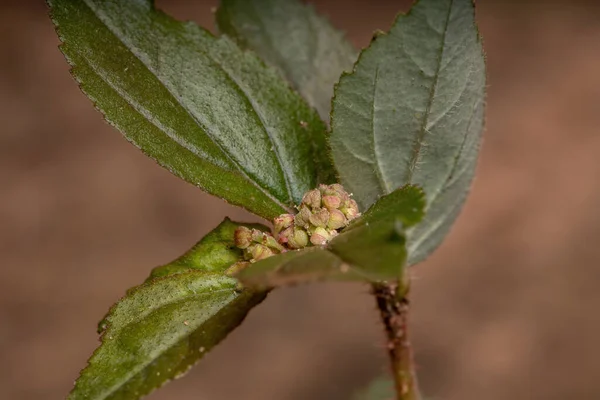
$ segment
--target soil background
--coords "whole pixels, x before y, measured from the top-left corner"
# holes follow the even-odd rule
[[[479,0],[478,18],[487,54],[489,79],[487,127],[473,192],[452,232],[436,254],[414,269],[412,332],[421,382],[427,395],[446,400],[564,399],[591,400],[600,398],[600,90],[600,1],[501,1]],[[151,268],[180,255],[227,215],[235,219],[250,219],[249,215],[178,180],[145,157],[105,123],[72,81],[42,0],[0,1],[0,400],[63,399],[97,343],[96,322],[127,288],[143,281]],[[242,325],[183,379],[171,383],[148,399],[264,400],[349,399],[353,392],[384,372],[387,366],[377,313],[364,285],[321,284],[274,292]],[[359,48],[367,45],[374,29],[388,29],[398,9],[406,10],[409,3],[392,1],[322,0],[314,2]],[[178,17],[212,27],[211,1],[160,1],[157,5]]]

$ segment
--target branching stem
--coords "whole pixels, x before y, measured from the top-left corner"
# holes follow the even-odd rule
[[[408,324],[409,302],[408,296],[409,288],[409,283],[408,273],[405,273],[404,277],[396,283],[379,283],[373,284],[373,291],[385,330],[388,350],[391,362],[393,377],[397,395],[396,400],[421,400],[416,377],[410,342],[408,336]]]

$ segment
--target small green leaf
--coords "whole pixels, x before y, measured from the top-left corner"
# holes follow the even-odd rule
[[[426,202],[424,193],[421,188],[413,185],[406,185],[388,194],[383,196],[364,213],[361,218],[354,221],[345,231],[371,223],[382,221],[400,220],[404,228],[409,228],[414,226],[421,222],[425,215]]]
[[[253,49],[269,64],[276,67],[282,73],[319,113],[324,120],[328,120],[334,85],[343,71],[351,71],[357,53],[341,32],[337,31],[324,17],[317,14],[312,6],[304,4],[297,0],[222,0],[216,15],[219,30],[237,40],[242,46]]]
[[[361,275],[369,281],[382,281],[400,278],[406,259],[406,236],[401,222],[398,218],[374,223],[366,223],[361,226],[342,233],[333,239],[328,245],[328,249],[346,263],[361,271]]]
[[[352,275],[344,273],[346,267],[337,256],[320,247],[310,247],[302,250],[291,251],[256,262],[241,271],[236,276],[244,285],[259,288],[265,288],[290,285],[313,282],[323,280],[352,280]]]
[[[268,227],[258,224],[246,224],[234,222],[226,218],[219,226],[205,236],[191,249],[182,256],[168,264],[154,268],[151,273],[149,279],[184,272],[192,269],[201,270],[207,272],[219,272],[223,273],[233,264],[243,259],[242,254],[242,250],[236,247],[234,241],[234,233],[237,227],[242,226],[258,229],[264,231],[269,231]]]
[[[268,219],[275,217],[301,201],[302,194],[317,185],[317,167],[329,164],[322,153],[314,153],[312,137],[324,135],[325,126],[318,116],[287,84],[276,71],[267,67],[251,52],[241,50],[233,41],[226,37],[217,38],[195,24],[179,22],[154,9],[151,0],[121,1],[89,0],[49,0],[51,15],[62,43],[61,48],[72,67],[72,74],[108,121],[123,133],[127,139],[176,175],[207,191]]]
[[[407,15],[398,17],[389,33],[376,36],[370,46],[361,53],[352,73],[343,75],[336,89],[333,102],[330,143],[333,159],[343,185],[353,193],[361,208],[367,208],[381,196],[407,184],[420,185],[427,195],[427,217],[410,232],[407,245],[410,265],[420,262],[439,245],[461,209],[474,173],[483,123],[485,83],[485,68],[483,52],[474,17],[473,0],[419,0]]]
[[[72,400],[125,400],[138,399],[166,382],[183,374],[242,321],[249,310],[263,299],[266,294],[247,290],[239,292],[237,280],[220,274],[191,270],[186,272],[154,279],[132,290],[112,308],[107,318],[107,324],[100,347],[93,354],[68,398]]]

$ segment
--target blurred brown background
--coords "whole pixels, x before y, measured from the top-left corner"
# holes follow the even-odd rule
[[[415,269],[413,332],[421,381],[425,392],[437,399],[460,400],[543,399],[600,399],[600,94],[600,2],[532,2],[480,0],[478,17],[488,57],[489,87],[486,137],[472,194],[454,230],[436,254]],[[249,216],[175,178],[146,158],[104,122],[71,79],[42,1],[2,1],[0,22],[0,399],[63,399],[97,343],[95,325],[106,309],[130,287],[144,280],[150,268],[177,257],[226,215],[242,220]],[[387,368],[377,313],[364,285],[320,285],[275,291],[228,339],[183,379],[170,384],[149,399],[264,400],[344,399]],[[407,6],[393,1],[324,0],[315,2],[360,48],[368,43],[372,30],[388,27],[397,11]],[[211,1],[160,1],[158,5],[177,16],[212,27]]]

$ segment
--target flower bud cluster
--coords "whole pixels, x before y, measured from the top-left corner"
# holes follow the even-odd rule
[[[280,253],[285,251],[285,248],[269,233],[261,231],[257,229],[251,229],[244,226],[240,226],[235,230],[234,237],[235,246],[244,250],[244,258],[249,261],[258,261]]]
[[[354,219],[360,216],[357,204],[340,184],[335,184],[330,185],[321,185],[317,188],[306,193],[303,198],[297,214],[282,214],[273,220],[275,236],[262,231],[241,226],[237,228],[234,234],[235,246],[244,250],[244,259],[251,262],[259,261],[274,255],[285,252],[289,249],[298,249],[313,245],[320,246],[324,245],[334,237]]]
[[[360,216],[357,204],[340,184],[320,185],[318,189],[311,190],[304,195],[296,215],[288,214],[281,215],[274,220],[275,233],[280,243],[292,249],[298,249],[311,245],[324,245],[330,240],[337,235],[339,231],[348,225],[350,221]]]

